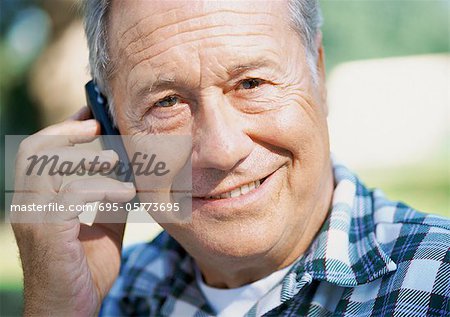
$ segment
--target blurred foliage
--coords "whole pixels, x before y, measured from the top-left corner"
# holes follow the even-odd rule
[[[329,71],[339,63],[352,60],[420,54],[449,52],[449,23],[450,1],[403,1],[322,0],[321,5],[324,17],[323,38],[326,54],[326,59]],[[67,20],[78,17],[73,1],[66,0],[0,0],[0,109],[2,134],[26,134],[34,132],[41,127],[39,108],[29,96],[27,88],[27,76],[32,64],[45,44],[56,38],[67,24]],[[18,35],[12,31],[20,25],[29,26],[21,44],[40,38],[41,43],[37,43],[31,52],[20,52],[11,48],[11,35]],[[28,25],[23,22],[27,20],[34,20],[34,24]],[[60,10],[61,5],[70,10]]]
[[[323,38],[328,72],[340,63],[348,61],[376,58],[450,52],[450,1],[348,1],[344,0],[336,1],[320,1],[324,17]],[[447,141],[447,147],[419,166],[405,166],[401,168],[377,170],[370,169],[359,172],[361,179],[367,182],[368,186],[381,188],[390,199],[402,201],[417,209],[450,217],[450,159],[449,155],[450,143]]]
[[[419,166],[405,166],[393,168],[385,168],[381,171],[368,169],[358,173],[360,178],[371,188],[381,188],[388,198],[397,201],[401,201],[415,209],[447,217],[450,217],[450,186],[449,159],[448,153],[439,157],[435,157]]]
[[[328,71],[338,64],[346,61],[395,56],[449,52],[449,23],[450,1],[371,1],[321,0],[325,22],[323,28],[323,35]],[[28,75],[33,62],[48,43],[56,39],[67,24],[68,20],[77,18],[73,5],[74,1],[66,0],[0,0],[0,120],[2,136],[0,143],[1,156],[3,159],[4,141],[3,134],[30,134],[42,127],[39,107],[29,94]],[[392,171],[385,170],[381,175],[378,171],[368,171],[360,176],[364,179],[369,179],[368,186],[381,186],[391,197],[403,197],[407,203],[412,202],[428,211],[441,210],[441,214],[449,215],[449,188],[448,153],[413,175],[408,168]],[[14,277],[15,282],[2,284],[0,291],[0,315],[16,315],[20,312],[21,302],[21,281]],[[21,276],[17,266],[16,271],[10,272],[10,276]],[[0,178],[4,181],[3,163]],[[18,36],[22,37],[20,41],[16,41]],[[4,206],[2,194],[1,206]],[[0,233],[4,231],[0,226]]]
[[[449,24],[450,12],[450,1],[377,1],[339,0],[321,1],[322,12],[324,16],[323,35],[328,70],[340,63],[346,61],[397,56],[450,52],[450,36]]]

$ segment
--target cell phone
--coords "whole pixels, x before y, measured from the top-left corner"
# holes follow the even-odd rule
[[[107,99],[101,92],[93,80],[90,80],[85,86],[86,99],[88,107],[89,107],[94,118],[99,122],[101,129],[101,141],[103,149],[108,150],[113,150],[118,154],[119,160],[117,179],[124,182],[131,182],[135,183],[134,175],[130,161],[118,129],[114,125],[108,109],[108,104]]]

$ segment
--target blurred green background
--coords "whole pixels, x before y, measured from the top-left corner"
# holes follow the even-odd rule
[[[82,91],[85,78],[88,78],[86,65],[78,65],[78,56],[86,57],[85,48],[76,41],[67,41],[73,32],[80,39],[80,17],[76,0],[0,0],[0,110],[2,135],[30,134],[47,125],[63,118],[67,113],[68,104],[82,105]],[[321,1],[324,18],[323,35],[328,75],[332,75],[334,70],[340,65],[354,61],[434,54],[445,54],[448,62],[450,30],[449,19],[450,1],[391,1]],[[449,135],[447,130],[438,147],[422,155],[423,159],[379,167],[355,165],[355,169],[368,186],[382,188],[389,198],[406,202],[412,207],[450,217]],[[21,276],[17,252],[9,226],[0,223],[0,244],[2,255],[0,262],[0,316],[20,315],[22,306],[21,293]],[[74,84],[55,89],[45,82],[68,80]],[[448,123],[449,97],[446,92],[447,99],[444,114]],[[69,62],[59,62],[61,55],[72,57]],[[4,140],[2,136],[0,147],[3,159]],[[446,72],[447,86],[450,79],[447,64]],[[72,55],[63,54],[68,46]],[[71,88],[78,99],[72,98]],[[1,178],[3,182],[4,172],[2,167]],[[5,206],[2,195],[1,206]]]

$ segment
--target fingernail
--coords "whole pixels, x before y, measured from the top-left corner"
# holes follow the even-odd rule
[[[134,188],[134,186],[133,182],[125,182],[123,183],[122,183],[125,187],[130,189]]]

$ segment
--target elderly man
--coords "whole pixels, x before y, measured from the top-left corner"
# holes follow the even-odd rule
[[[124,224],[81,225],[76,216],[57,224],[13,224],[23,262],[26,315],[63,315],[146,316],[332,316],[450,316],[450,224],[447,220],[418,212],[405,205],[388,201],[379,191],[370,191],[344,166],[331,161],[328,140],[324,58],[320,29],[321,19],[317,2],[312,0],[250,1],[148,1],[95,0],[86,3],[86,28],[93,77],[108,99],[116,125],[123,135],[159,134],[163,135],[192,134],[192,220],[188,223],[161,223],[165,230],[153,241],[126,249],[120,257]],[[135,195],[134,187],[112,179],[75,182],[55,190],[55,200],[82,189],[90,201],[105,199],[125,203]],[[85,108],[71,119],[40,131],[38,135],[79,135],[89,139],[99,133],[98,125]],[[33,143],[35,135],[23,144],[44,150],[56,145]],[[30,184],[20,172],[23,167],[18,159],[16,182]]]

